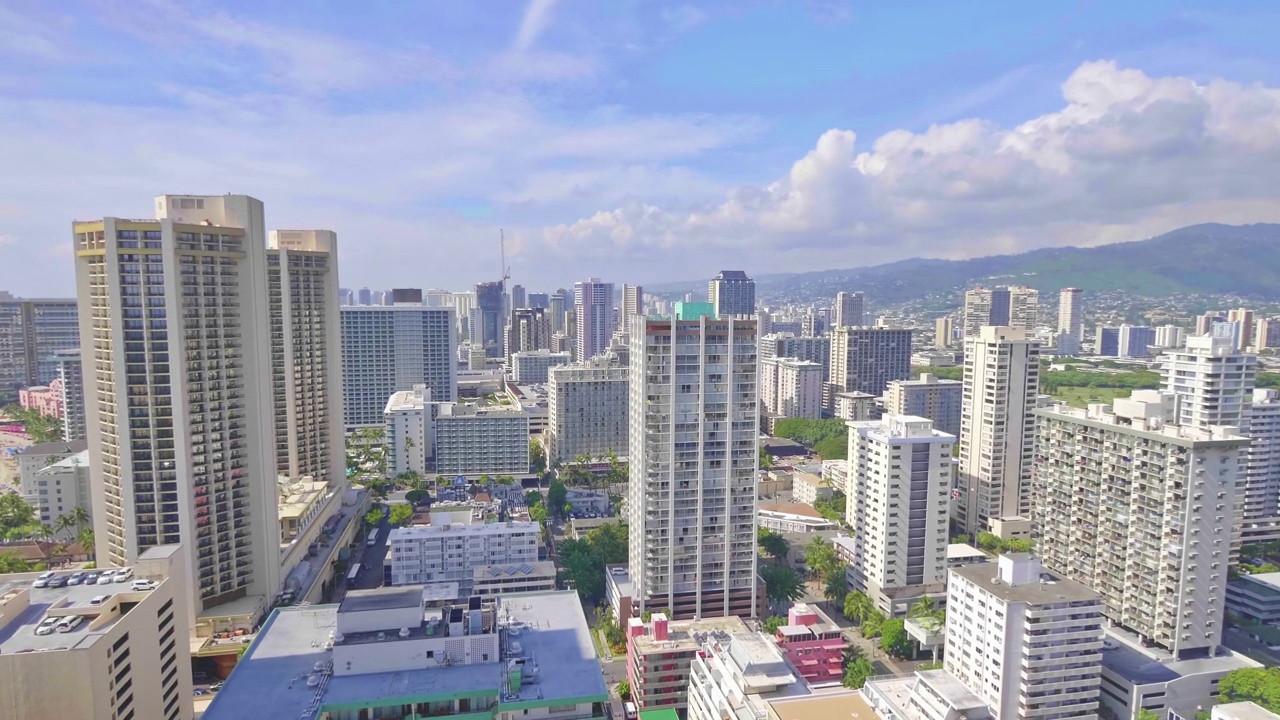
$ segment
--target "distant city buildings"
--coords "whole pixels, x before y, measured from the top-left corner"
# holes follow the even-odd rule
[[[547,349],[534,350],[517,352],[512,354],[510,360],[511,369],[510,373],[512,381],[520,384],[545,383],[549,380],[549,373],[552,368],[570,364],[573,356],[568,352],[553,352]]]
[[[605,283],[596,278],[592,278],[586,281],[576,283],[574,291],[574,307],[576,327],[575,348],[575,360],[582,361],[588,360],[605,351],[615,330],[615,321],[613,309],[614,284]]]
[[[1035,329],[1038,322],[1039,292],[1028,287],[980,288],[967,291],[965,296],[964,317],[964,338],[977,336],[983,326],[1010,326],[1029,332]]]
[[[834,331],[831,341],[830,380],[844,391],[854,391],[877,395],[883,394],[889,382],[909,378],[912,352],[912,331],[904,329],[859,327],[861,328],[839,328]]]
[[[48,386],[57,376],[56,352],[80,347],[80,332],[76,299],[31,299],[17,298],[0,291],[0,405],[17,402],[19,389],[31,386]]]
[[[761,403],[767,412],[785,418],[821,418],[823,409],[822,387],[823,383],[823,366],[815,362],[786,357],[761,360]]]
[[[415,385],[424,384],[431,388],[433,398],[439,401],[451,401],[457,397],[457,370],[454,358],[457,353],[457,342],[454,330],[454,309],[450,307],[428,307],[414,301],[390,306],[346,307],[341,309],[343,367],[344,424],[348,429],[381,425],[387,399],[392,393],[412,389]]]
[[[620,456],[626,456],[629,450],[629,393],[630,371],[624,367],[614,367],[599,363],[554,367],[549,374],[548,405],[549,417],[547,457],[550,462],[569,462],[581,454],[591,458],[603,458],[611,451]]]
[[[857,292],[842,292],[837,293],[834,309],[834,327],[859,327],[866,324],[864,320],[865,314],[863,293]]]
[[[716,317],[724,318],[754,316],[756,311],[755,282],[742,271],[736,270],[723,270],[708,283],[708,299],[713,306]]]
[[[964,398],[964,383],[959,380],[940,379],[929,373],[923,373],[915,380],[896,380],[889,383],[884,396],[884,410],[886,414],[916,416],[930,419],[938,431],[958,437],[961,432]]]

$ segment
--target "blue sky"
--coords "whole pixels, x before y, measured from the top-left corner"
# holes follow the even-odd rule
[[[323,227],[339,231],[343,285],[461,288],[497,274],[497,229],[505,229],[515,282],[548,289],[588,276],[645,283],[707,277],[726,266],[757,273],[858,266],[913,256],[964,257],[1060,244],[1092,244],[1144,237],[1193,222],[1279,221],[1280,67],[1270,30],[1280,26],[1275,3],[1083,2],[587,2],[572,0],[393,3],[181,3],[165,0],[42,3],[32,0],[0,0],[0,286],[27,296],[67,294],[74,288],[68,225],[72,219],[146,215],[154,194],[246,192],[265,201],[271,227]]]

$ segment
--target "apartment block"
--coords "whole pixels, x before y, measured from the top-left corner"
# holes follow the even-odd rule
[[[955,330],[955,320],[950,315],[936,319],[935,324],[934,348],[948,348],[953,341]]]
[[[548,349],[514,352],[510,357],[512,381],[519,384],[547,383],[549,379],[549,372],[553,368],[570,364],[572,360],[572,354],[568,352],[553,352]]]
[[[508,330],[506,353],[508,357],[515,353],[550,349],[552,335],[549,311],[539,308],[518,307],[513,310]]]
[[[631,473],[627,503],[631,576],[637,587],[639,609],[668,608],[678,618],[729,615],[754,616],[759,611],[756,575],[756,474],[758,470],[758,370],[756,320],[748,319],[659,320],[633,316],[630,337],[629,457]]]
[[[168,195],[155,198],[156,220],[105,219],[73,224],[80,315],[86,399],[98,563],[103,566],[130,566],[150,547],[182,543],[184,584],[194,588],[192,615],[249,596],[267,599],[278,591],[281,568],[278,543],[275,435],[267,255],[262,202],[243,195],[208,196]]]
[[[1184,328],[1173,325],[1166,325],[1155,328],[1155,338],[1154,345],[1161,349],[1181,348],[1185,346],[1186,332]]]
[[[824,381],[830,380],[831,352],[831,337],[796,336],[790,333],[777,333],[761,337],[759,351],[761,362],[771,358],[793,358],[822,364]]]
[[[484,348],[487,357],[502,358],[505,348],[505,331],[507,316],[505,286],[503,281],[478,283],[474,287],[475,304],[470,311],[469,338],[473,347]]]
[[[61,395],[60,403],[63,409],[63,439],[68,441],[81,440],[87,438],[86,419],[85,390],[80,351],[78,347],[54,352],[54,359],[57,366],[57,378]]]
[[[834,308],[833,327],[859,327],[866,324],[864,320],[865,316],[864,299],[863,293],[859,292],[837,292]]]
[[[279,230],[270,232],[267,241],[267,273],[273,407],[278,474],[296,477],[309,476],[331,482],[346,482],[342,423],[342,350],[338,300],[337,233],[325,230]]]
[[[1030,334],[1038,327],[1039,301],[1039,292],[1031,288],[1023,287],[1011,287],[1009,291],[1009,326],[1021,329]]]
[[[1121,325],[1118,329],[1118,356],[1126,358],[1145,358],[1151,356],[1150,347],[1156,344],[1156,330],[1150,327],[1142,326]]]
[[[618,327],[626,329],[629,325],[627,320],[631,315],[645,314],[644,292],[642,286],[624,284],[622,291],[622,304],[620,309],[622,317]]]
[[[540,525],[534,522],[506,522],[506,523],[418,525],[391,529],[388,541],[392,585],[415,585],[457,582],[462,596],[468,596],[472,589],[475,568],[483,566],[518,566],[537,562]]]
[[[803,681],[785,660],[776,646],[760,633],[748,632],[733,634],[714,634],[704,640],[702,650],[692,659],[690,667],[687,716],[689,720],[723,720],[736,717],[769,718],[768,699],[795,691],[797,684],[806,689]]]
[[[1280,539],[1280,392],[1273,389],[1255,389],[1245,419],[1246,435],[1251,439],[1245,470],[1245,480],[1241,489],[1243,500],[1239,521],[1245,542]]]
[[[387,466],[386,475],[393,478],[407,472],[413,472],[423,476],[434,469],[435,451],[435,417],[438,412],[439,404],[432,402],[430,389],[420,383],[411,390],[394,393],[388,400],[384,412],[384,449]]]
[[[993,519],[1029,516],[1031,463],[1034,441],[1034,421],[1032,415],[1039,391],[1039,342],[1028,338],[1022,330],[1007,327],[982,327],[977,335],[965,340],[965,364],[957,494],[952,509],[953,521],[964,533],[973,534],[989,530]]]
[[[842,629],[830,620],[818,607],[807,603],[798,603],[789,608],[786,624],[778,628],[774,640],[779,650],[799,673],[805,683],[812,685],[827,686],[840,683],[844,675],[843,656],[846,644]]]
[[[866,593],[878,609],[890,617],[904,615],[912,603],[926,595],[941,597],[945,590],[948,538],[948,514],[952,483],[952,450],[955,436],[936,430],[929,419],[903,415],[887,415],[879,422],[850,422],[848,484],[846,522],[850,525],[856,550],[849,575],[853,588]]]
[[[1185,348],[1167,352],[1163,357],[1162,389],[1175,393],[1179,398],[1177,424],[1192,426],[1225,425],[1241,427],[1247,416],[1256,374],[1257,356],[1237,350],[1229,334],[1220,328],[1213,334],[1188,337]]]
[[[20,454],[20,491],[23,497],[35,510],[42,524],[51,525],[60,517],[82,507],[92,519],[92,497],[90,487],[90,457],[85,441],[75,441],[63,447],[74,451],[67,454],[62,448],[55,454],[40,453],[40,461],[33,464],[26,462],[27,458]],[[41,446],[32,446],[24,450],[29,452]]]
[[[890,381],[909,379],[912,353],[912,331],[906,329],[861,327],[857,328],[836,328],[831,339],[830,380],[843,391],[856,391],[878,396],[883,394]]]
[[[30,386],[47,386],[57,375],[55,352],[80,347],[80,330],[78,318],[78,305],[76,299],[31,299],[17,298],[0,291],[0,405],[16,402],[18,389]]]
[[[750,632],[745,623],[736,616],[678,621],[671,621],[665,612],[654,612],[649,624],[634,616],[626,621],[627,674],[632,693],[632,700],[641,712],[664,710],[687,712],[689,706],[690,676],[692,665],[707,638],[746,634]]]
[[[436,426],[435,450],[436,472],[448,475],[510,474],[515,475],[528,474],[530,467],[529,427],[530,419],[524,412],[492,409],[470,405],[441,403],[435,418]]]
[[[575,359],[582,361],[588,360],[605,351],[616,328],[613,306],[614,284],[602,282],[599,278],[591,278],[586,281],[575,283],[574,290],[574,309],[576,326],[575,345]]]
[[[963,381],[940,379],[929,373],[923,373],[915,380],[896,380],[889,383],[884,396],[884,410],[886,414],[915,416],[930,419],[937,430],[955,436],[960,435],[963,412]]]
[[[586,363],[551,369],[548,397],[549,426],[546,435],[548,461],[568,462],[580,455],[596,458],[606,457],[611,450],[618,455],[626,455],[629,450],[629,397],[630,370],[625,367],[614,367],[599,363]]]
[[[1064,333],[1078,341],[1083,339],[1084,319],[1084,290],[1079,288],[1062,288],[1059,293],[1058,318],[1057,328],[1060,333]]]
[[[755,282],[742,271],[736,270],[723,270],[708,284],[708,300],[713,307],[715,315],[720,318],[755,317]]]
[[[1037,560],[1026,555],[1002,555],[997,562],[963,566],[950,571],[947,591],[946,652],[943,669],[966,686],[991,709],[994,720],[1046,717],[1069,718],[1095,717],[1098,712],[1103,641],[1103,604],[1095,590],[1062,575],[1046,572]]]
[[[1238,481],[1245,471],[1248,440],[1231,427],[1176,425],[1176,396],[1170,392],[1135,391],[1131,398],[1081,409],[1059,405],[1035,410],[1037,438],[1034,480],[1033,518],[1038,552],[1049,567],[1099,591],[1104,602],[1108,619],[1181,658],[1208,656],[1220,642]]]
[[[761,360],[761,403],[767,412],[786,418],[821,418],[823,409],[822,393],[823,377],[823,367],[819,363],[791,358],[784,357]]]
[[[6,717],[99,720],[106,718],[151,718],[177,720],[193,718],[191,664],[188,635],[192,620],[186,596],[188,571],[180,565],[186,553],[174,546],[155,546],[137,556],[132,577],[156,582],[151,590],[136,590],[131,583],[100,585],[76,585],[55,589],[31,587],[31,574],[0,576],[0,669],[0,703]],[[77,626],[67,631],[37,632],[37,628],[48,622],[64,622],[78,617]]]
[[[431,388],[433,398],[438,401],[457,400],[456,340],[453,307],[428,307],[412,302],[388,306],[358,306],[341,308],[343,367],[344,423],[347,429],[381,425],[387,399],[393,393],[412,389],[415,385],[424,384]]]

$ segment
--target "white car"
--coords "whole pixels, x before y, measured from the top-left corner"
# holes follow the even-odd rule
[[[32,584],[32,588],[43,588],[47,587],[49,582],[56,574],[52,571],[47,571],[38,576],[36,580]]]
[[[114,580],[114,572],[109,570],[102,573],[99,577],[96,582],[97,585],[104,585],[111,584]]]
[[[136,591],[147,591],[154,590],[160,583],[150,579],[134,579],[131,585],[131,590]]]
[[[34,630],[35,634],[41,636],[50,634],[54,631],[54,627],[60,622],[61,618],[57,617],[46,617],[41,622]]]
[[[134,571],[132,567],[117,569],[113,575],[113,582],[123,582],[130,579],[133,575]]]
[[[56,630],[61,633],[68,633],[76,629],[81,624],[84,622],[84,616],[65,616],[56,626]]]
[[[93,606],[100,606],[106,603],[106,601],[110,599],[111,595],[109,594],[104,594],[93,597],[88,603],[88,605]]]

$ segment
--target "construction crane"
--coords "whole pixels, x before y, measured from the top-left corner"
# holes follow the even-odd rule
[[[500,228],[500,281],[505,289],[505,283],[510,277],[510,268],[505,261],[505,238],[503,230]]]

